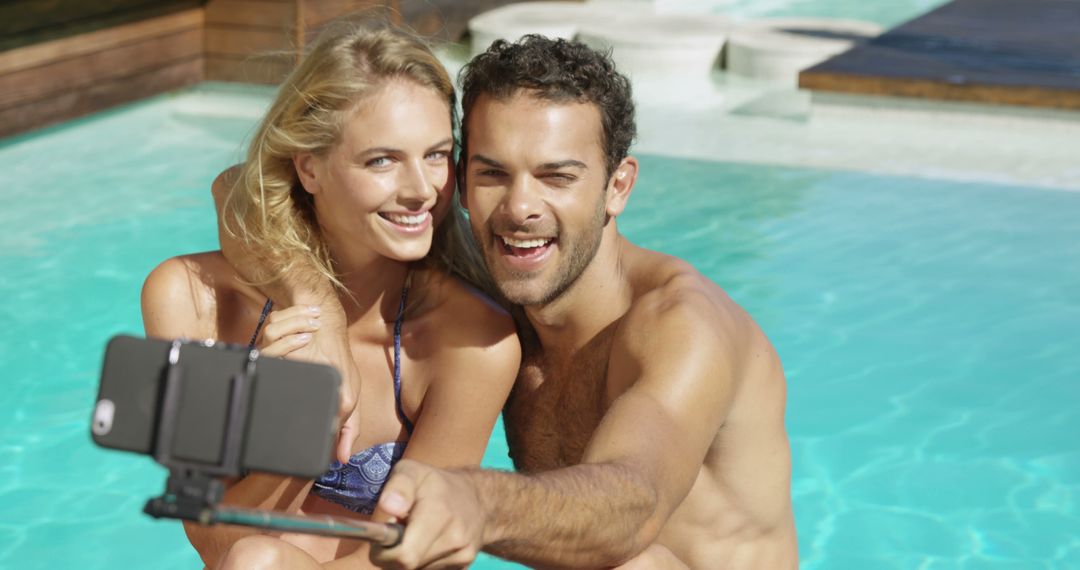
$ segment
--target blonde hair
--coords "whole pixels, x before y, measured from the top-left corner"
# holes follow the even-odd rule
[[[258,277],[255,284],[271,283],[302,263],[314,268],[344,292],[345,288],[335,273],[330,252],[317,224],[312,196],[303,189],[293,163],[293,155],[305,152],[322,156],[341,140],[345,116],[362,100],[393,79],[406,79],[433,90],[447,100],[452,125],[457,125],[455,91],[447,72],[422,40],[386,24],[342,22],[325,29],[280,87],[275,99],[255,133],[242,169],[226,196],[222,213],[224,229],[235,239],[240,240],[272,273]],[[487,292],[494,291],[454,191],[449,212],[436,229],[431,249],[425,261],[462,278]]]

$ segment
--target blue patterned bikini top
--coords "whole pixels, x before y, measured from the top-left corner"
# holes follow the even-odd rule
[[[335,460],[331,462],[329,470],[316,480],[312,491],[322,498],[361,514],[372,514],[382,489],[394,464],[403,456],[407,442],[389,442],[375,445],[351,456],[345,465]],[[394,345],[393,376],[396,411],[410,437],[414,426],[404,413],[401,397],[401,369],[400,364],[401,330],[408,291],[407,283],[402,291],[400,304],[394,325],[393,341]],[[250,344],[253,348],[265,319],[272,307],[272,301],[268,299],[265,304],[257,327]]]

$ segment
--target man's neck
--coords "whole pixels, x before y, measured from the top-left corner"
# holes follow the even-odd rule
[[[606,327],[626,313],[632,301],[632,288],[624,271],[623,260],[625,249],[629,244],[617,231],[612,223],[606,230],[597,253],[571,287],[558,297],[545,305],[525,307],[526,315],[536,332],[541,345],[546,353],[569,353],[580,349]]]

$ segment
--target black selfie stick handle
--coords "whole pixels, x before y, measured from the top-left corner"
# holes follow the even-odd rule
[[[224,485],[219,477],[236,475],[242,472],[240,463],[242,436],[248,413],[248,402],[253,385],[258,350],[250,350],[244,370],[233,377],[230,389],[230,402],[223,443],[223,456],[218,464],[199,464],[173,456],[172,446],[179,416],[184,368],[180,361],[180,353],[185,341],[179,339],[172,342],[163,378],[160,418],[154,453],[155,459],[170,470],[164,495],[148,500],[143,511],[151,517],[196,521],[202,524],[231,524],[273,530],[366,540],[390,549],[401,542],[404,532],[403,525],[349,519],[325,515],[302,516],[269,511],[220,507],[224,492]]]
[[[382,523],[349,519],[325,515],[306,516],[292,515],[270,511],[221,507],[217,507],[211,511],[207,521],[211,524],[231,524],[272,530],[365,540],[389,548],[399,545],[403,537],[404,526],[393,523]]]
[[[271,511],[213,506],[170,494],[152,499],[145,504],[144,512],[155,518],[168,518],[194,521],[204,525],[217,524],[237,525],[276,531],[292,532],[324,536],[365,540],[389,548],[396,546],[403,539],[404,527],[399,524],[356,520],[326,515],[302,516]]]

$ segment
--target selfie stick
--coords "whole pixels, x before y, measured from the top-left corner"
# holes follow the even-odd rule
[[[367,540],[388,548],[400,544],[405,529],[400,525],[392,523],[381,523],[349,519],[327,515],[317,516],[296,516],[261,510],[222,508],[218,507],[211,512],[209,523],[214,524],[229,524],[300,533]]]
[[[400,543],[405,529],[400,525],[347,519],[325,515],[316,517],[283,514],[278,512],[231,508],[218,506],[224,495],[224,486],[219,478],[241,475],[240,460],[241,435],[247,419],[247,406],[254,377],[258,350],[250,349],[244,370],[232,377],[229,407],[224,438],[224,452],[220,464],[210,465],[182,461],[172,456],[172,444],[178,417],[183,370],[179,357],[184,340],[173,340],[164,377],[164,387],[155,451],[155,460],[170,469],[165,494],[147,501],[143,512],[155,518],[169,518],[195,521],[204,524],[230,524],[274,530],[367,540],[390,548]]]

